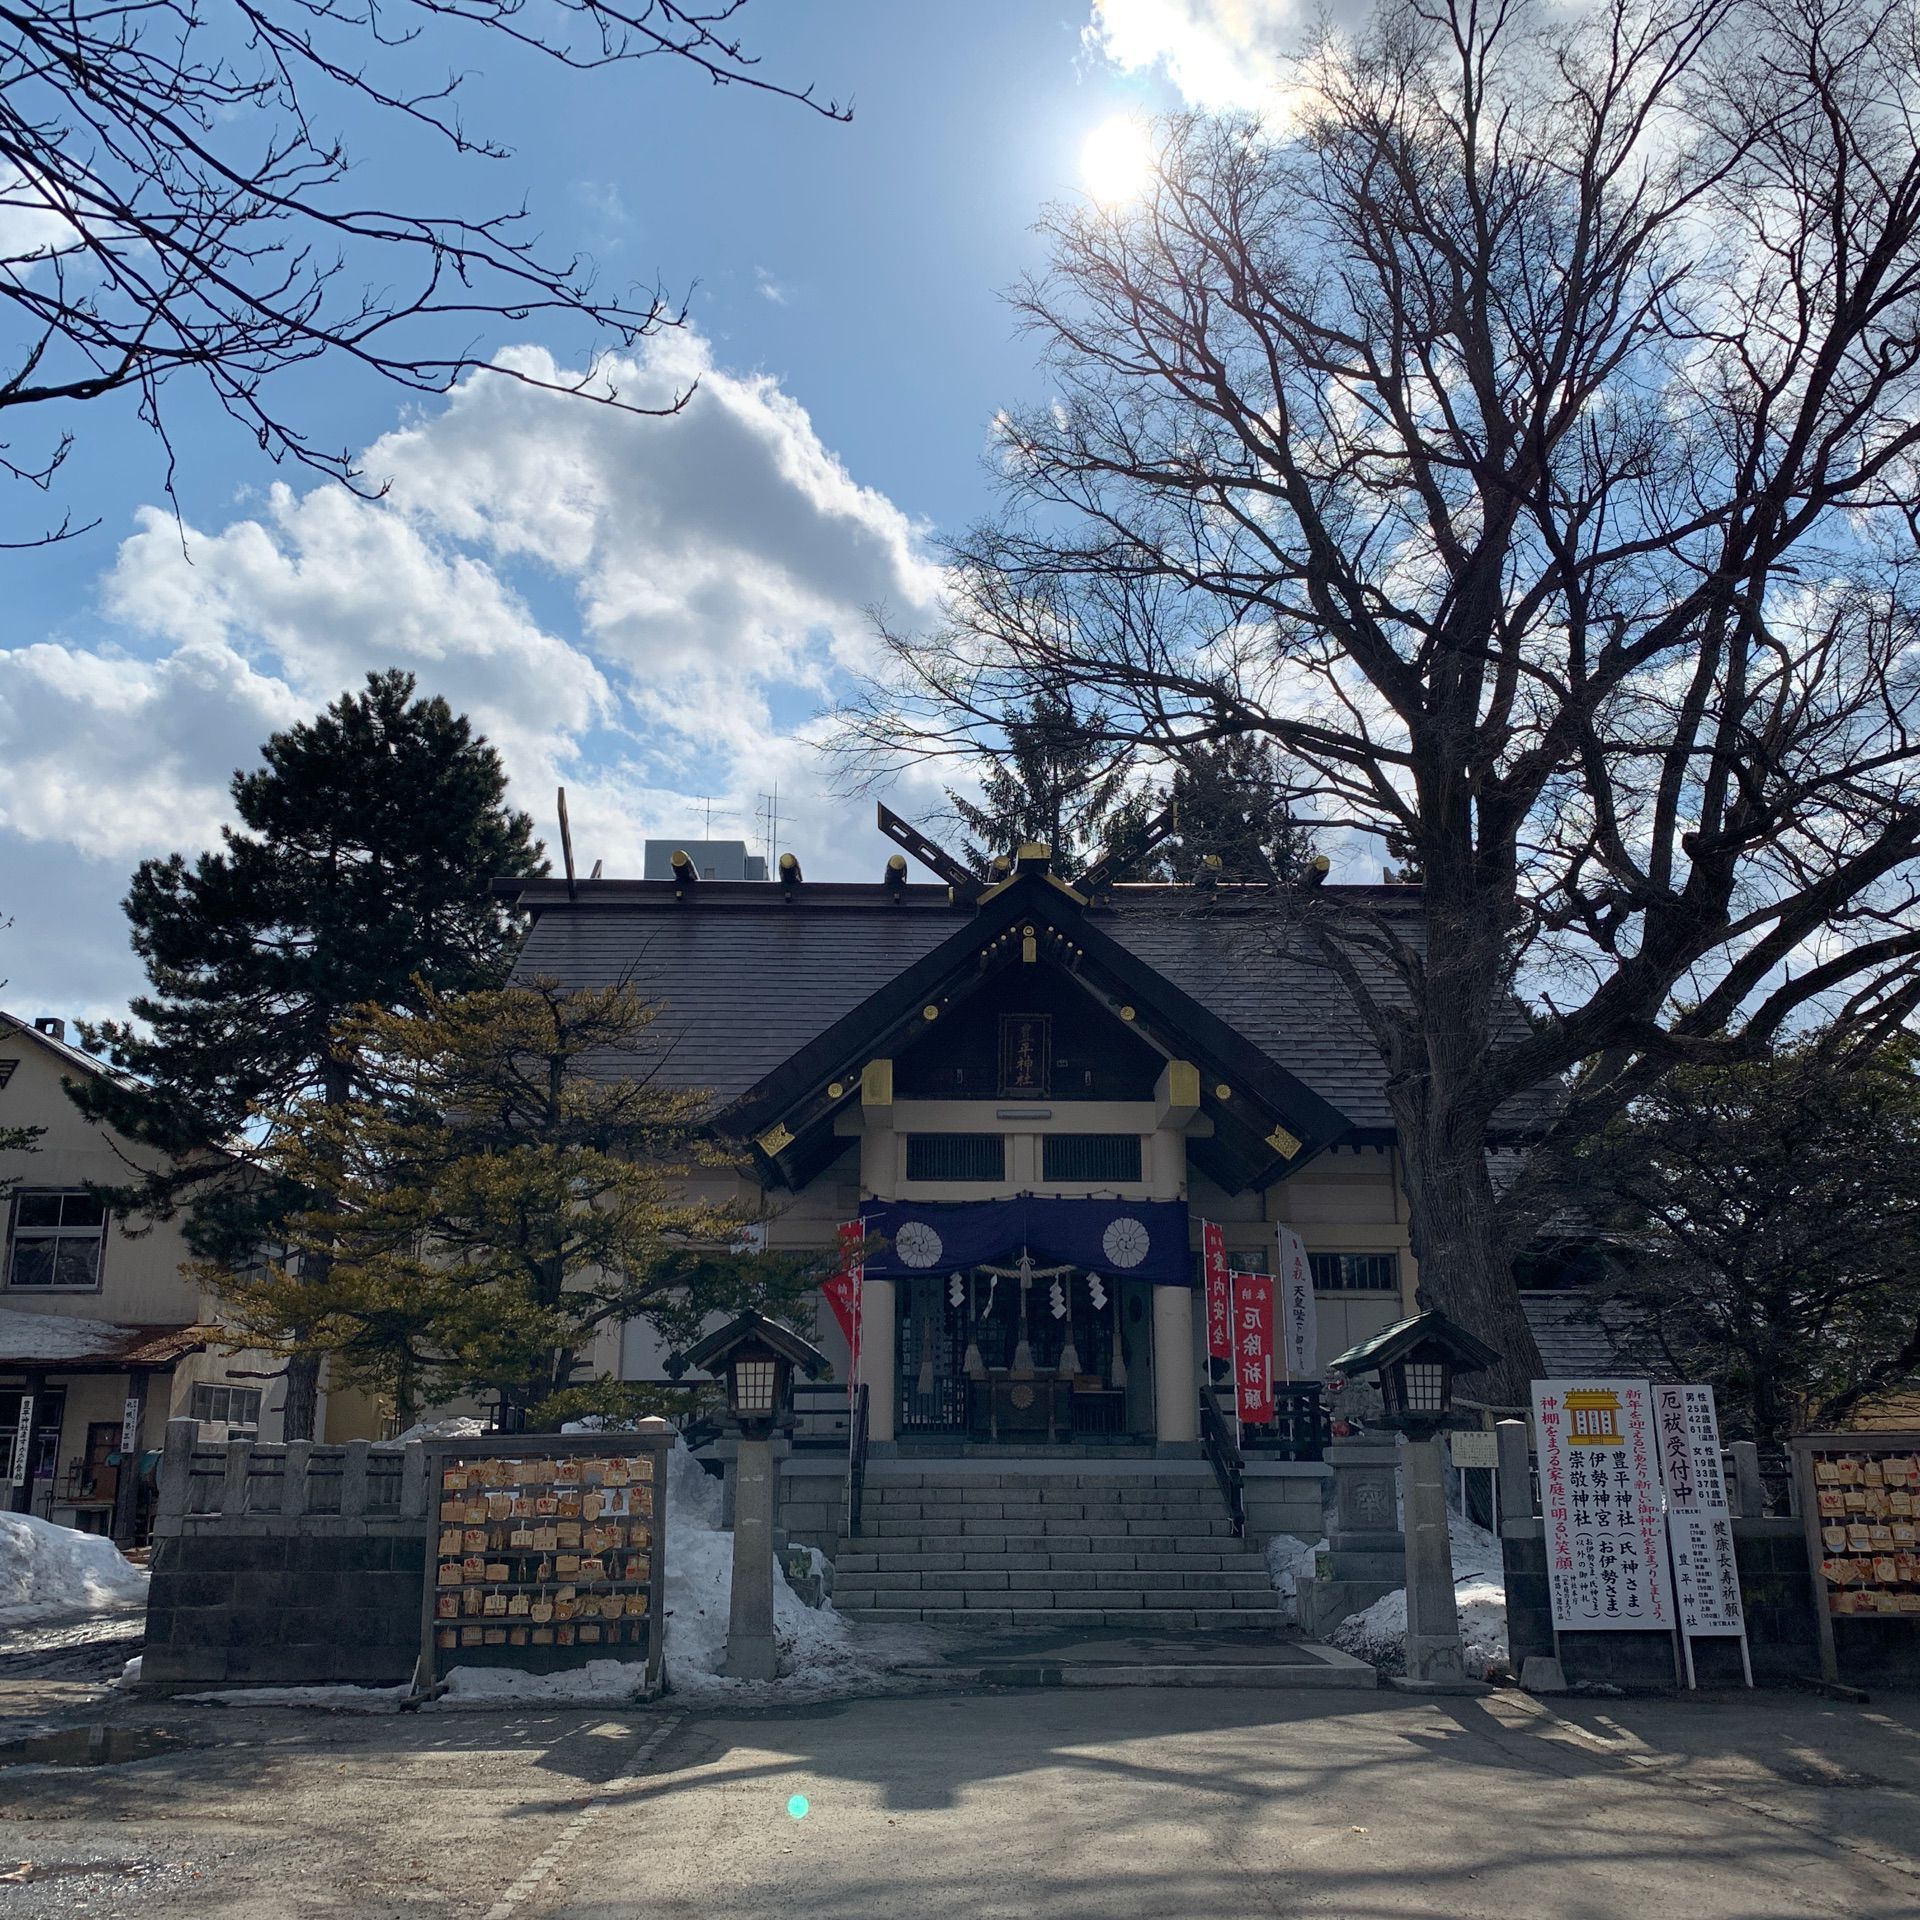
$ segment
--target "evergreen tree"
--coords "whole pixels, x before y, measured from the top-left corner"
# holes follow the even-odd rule
[[[337,1376],[394,1396],[404,1413],[456,1396],[497,1397],[505,1427],[545,1429],[586,1412],[617,1415],[646,1410],[652,1390],[581,1377],[595,1334],[642,1317],[676,1345],[693,1340],[710,1312],[781,1311],[816,1279],[817,1256],[744,1251],[749,1213],[700,1193],[732,1160],[704,1129],[707,1095],[662,1084],[649,1031],[657,1012],[626,985],[570,992],[552,980],[458,996],[429,993],[404,1013],[371,1008],[339,1027],[334,1042],[356,1089],[343,1103],[309,1097],[275,1119],[279,1176],[297,1188],[331,1184],[330,1205],[288,1223],[293,1258],[240,1278],[209,1274],[252,1339],[290,1354],[332,1354]],[[319,1254],[327,1265],[323,1284],[307,1283],[300,1262]]]
[[[1292,882],[1301,876],[1314,853],[1310,831],[1289,811],[1276,758],[1269,744],[1250,735],[1235,735],[1187,751],[1174,771],[1167,793],[1175,809],[1176,832],[1157,857],[1153,876],[1191,883],[1208,855],[1221,859],[1220,879],[1246,883]]]
[[[1056,871],[1069,875],[1084,868],[1115,840],[1145,823],[1144,803],[1130,779],[1128,761],[1099,742],[1099,726],[1082,719],[1065,693],[1037,693],[1024,711],[1009,712],[1003,719],[1004,746],[985,752],[981,803],[975,803],[950,790],[946,796],[968,838],[963,845],[964,858],[984,875],[995,857],[1012,853],[1023,842],[1039,841],[1050,847]]]
[[[261,768],[236,773],[231,789],[240,825],[225,829],[220,849],[142,862],[124,904],[152,989],[132,1002],[133,1020],[83,1030],[125,1075],[69,1084],[70,1095],[87,1116],[167,1155],[171,1165],[114,1195],[117,1210],[166,1217],[184,1209],[189,1242],[204,1259],[241,1268],[284,1241],[288,1219],[315,1206],[315,1190],[277,1170],[267,1115],[310,1099],[338,1105],[352,1094],[352,1064],[331,1039],[341,1017],[361,1005],[417,1010],[429,994],[494,984],[503,977],[515,939],[515,920],[491,896],[494,875],[534,871],[540,854],[528,817],[506,807],[506,777],[495,750],[440,698],[415,698],[413,677],[399,671],[369,675],[366,688],[267,741]],[[311,1438],[317,1407],[318,1357],[302,1349],[288,1361],[286,1432]],[[313,1248],[308,1278],[324,1279],[324,1252]]]
[[[1874,1050],[1848,1049],[1841,1031],[1828,1028],[1736,1065],[1682,1066],[1574,1153],[1568,1171],[1551,1170],[1570,1208],[1610,1225],[1614,1272],[1609,1291],[1632,1310],[1624,1324],[1668,1372],[1714,1384],[1732,1430],[1772,1447],[1804,1427],[1846,1424],[1873,1398],[1911,1393],[1920,1382],[1920,1037],[1904,1031]]]

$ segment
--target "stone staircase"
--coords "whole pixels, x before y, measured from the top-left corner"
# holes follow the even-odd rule
[[[860,1532],[843,1540],[835,1560],[834,1605],[849,1614],[878,1622],[939,1624],[1000,1629],[1130,1628],[1142,1633],[1203,1629],[1278,1630],[1281,1620],[1262,1553],[1234,1535],[1209,1469],[1203,1462],[973,1461],[870,1462]]]

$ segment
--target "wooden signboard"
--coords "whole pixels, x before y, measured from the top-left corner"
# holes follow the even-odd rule
[[[1799,1506],[1806,1531],[1825,1678],[1839,1680],[1833,1625],[1834,1617],[1869,1617],[1903,1621],[1920,1630],[1920,1432],[1886,1433],[1854,1432],[1800,1435],[1792,1443]]]
[[[423,1611],[422,1692],[458,1666],[505,1668],[546,1675],[605,1659],[644,1664],[644,1693],[660,1690],[663,1666],[667,1435],[609,1432],[580,1435],[435,1440],[427,1444],[429,1542]]]

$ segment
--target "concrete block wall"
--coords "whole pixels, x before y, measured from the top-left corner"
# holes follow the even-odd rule
[[[1248,1539],[1263,1547],[1276,1535],[1292,1535],[1310,1544],[1326,1535],[1326,1502],[1331,1483],[1330,1470],[1319,1463],[1264,1460],[1256,1456],[1247,1458],[1242,1482]]]
[[[154,1546],[142,1684],[161,1688],[338,1683],[397,1684],[410,1680],[420,1651],[426,1536],[418,1525],[409,1531],[248,1532],[203,1530],[161,1539]]]

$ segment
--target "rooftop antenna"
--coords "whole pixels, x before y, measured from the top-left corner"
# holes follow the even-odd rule
[[[780,816],[777,781],[771,793],[762,793],[759,797],[766,841],[768,870],[777,872],[778,864]]]

